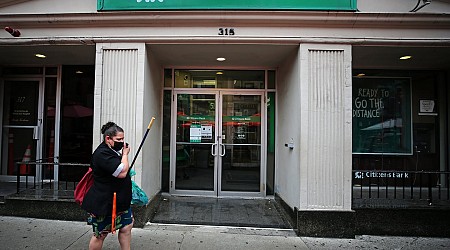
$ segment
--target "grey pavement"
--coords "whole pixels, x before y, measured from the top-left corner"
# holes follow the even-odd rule
[[[376,236],[358,236],[354,239],[340,239],[305,237],[297,237],[294,231],[287,229],[254,228],[192,225],[160,224],[149,223],[143,228],[133,228],[132,233],[132,249],[175,249],[180,250],[199,249],[224,249],[228,250],[237,249],[256,249],[260,250],[271,249],[428,249],[450,249],[450,238],[400,237]],[[83,222],[64,221],[29,218],[0,216],[0,249],[87,249],[92,230],[90,226]],[[117,234],[111,235],[105,240],[104,249],[120,249],[117,239]]]

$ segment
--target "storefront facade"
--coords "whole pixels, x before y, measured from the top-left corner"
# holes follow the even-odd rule
[[[137,148],[153,115],[156,121],[136,162],[136,181],[151,198],[162,192],[177,195],[259,198],[276,197],[296,216],[300,233],[306,235],[328,235],[304,227],[326,217],[331,232],[339,236],[354,235],[355,212],[353,187],[391,174],[390,180],[410,181],[414,177],[407,171],[420,170],[448,171],[448,113],[450,59],[450,5],[448,1],[419,2],[413,1],[350,1],[330,0],[311,5],[308,1],[281,1],[275,5],[261,1],[249,1],[242,7],[238,1],[214,1],[207,6],[201,1],[193,1],[189,4],[179,1],[78,1],[69,9],[59,1],[44,0],[40,1],[0,1],[0,24],[11,28],[0,34],[2,100],[1,179],[9,180],[29,170],[14,169],[14,162],[26,159],[55,159],[61,162],[88,163],[89,154],[101,141],[100,126],[111,119],[123,127],[129,144]],[[77,179],[84,171],[63,170],[56,166],[33,171],[34,178],[41,180],[53,175],[56,180]],[[432,180],[448,190],[448,176]],[[382,174],[377,170],[394,170],[399,172]],[[35,54],[44,54],[46,58],[37,58]],[[399,57],[413,56],[405,61]]]

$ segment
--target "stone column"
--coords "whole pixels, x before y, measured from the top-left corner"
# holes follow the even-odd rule
[[[145,44],[115,44],[103,43],[97,44],[96,53],[96,73],[94,95],[94,115],[93,148],[95,149],[102,140],[100,129],[102,125],[109,121],[115,122],[125,130],[125,140],[131,145],[139,145],[143,132],[143,94],[144,78],[146,54],[145,49]],[[130,162],[135,155],[130,155]],[[137,161],[136,165],[142,166]]]
[[[300,44],[300,90],[301,94],[300,127],[300,204],[297,223],[300,235],[332,237],[354,237],[354,214],[351,209],[352,198],[352,116],[351,45]]]

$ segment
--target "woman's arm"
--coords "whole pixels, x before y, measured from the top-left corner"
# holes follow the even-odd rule
[[[121,163],[123,164],[123,168],[119,175],[118,174],[117,178],[124,178],[126,177],[128,173],[129,167],[128,155],[130,151],[130,148],[129,148],[127,143],[124,143],[124,147],[122,151],[122,156]]]

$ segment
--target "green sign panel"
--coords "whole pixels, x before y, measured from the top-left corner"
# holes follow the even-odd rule
[[[244,0],[212,0],[208,1],[202,0],[98,0],[97,7],[99,11],[106,10],[343,10],[356,11],[356,0],[322,0],[318,1],[304,0]]]
[[[251,122],[259,122],[261,121],[261,117],[259,116],[223,116],[223,122],[240,122],[244,123]]]
[[[176,120],[183,121],[197,122],[206,121],[215,121],[215,117],[213,116],[195,115],[178,115]]]

